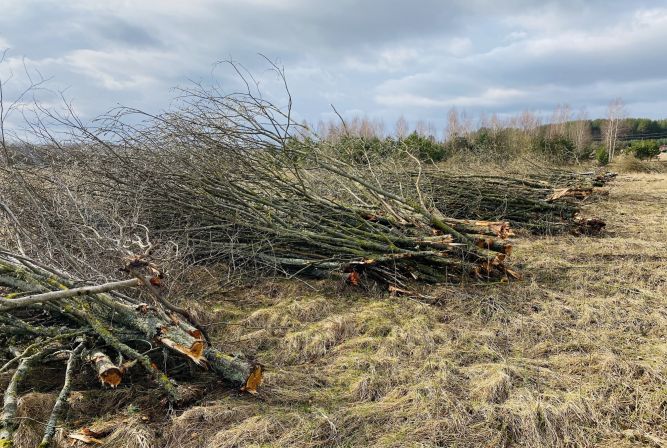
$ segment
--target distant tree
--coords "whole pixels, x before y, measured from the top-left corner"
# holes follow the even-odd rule
[[[363,138],[368,139],[375,137],[379,137],[375,124],[370,120],[366,116],[360,120],[357,132],[357,136],[358,135]]]
[[[539,119],[534,112],[525,110],[521,113],[518,118],[518,126],[522,131],[531,133],[539,127],[541,123]]]
[[[598,163],[603,166],[608,164],[609,162],[609,158],[607,150],[604,144],[600,144],[595,150],[595,157]]]
[[[450,140],[459,137],[463,134],[460,123],[458,110],[454,107],[448,111],[447,120],[447,127],[445,132],[446,140]]]
[[[574,143],[578,156],[586,153],[592,139],[591,130],[591,124],[587,116],[587,112],[585,108],[582,108],[578,114],[575,121],[570,123],[569,130],[569,137]]]
[[[418,120],[415,126],[415,132],[420,135],[423,136],[429,136],[429,125],[427,121],[423,120],[419,119],[421,120]]]
[[[566,133],[566,124],[572,120],[572,111],[571,107],[567,104],[558,104],[552,116],[551,123],[548,128],[548,137],[553,138],[559,136],[564,136]]]
[[[395,129],[396,135],[399,139],[405,138],[408,135],[409,131],[409,125],[407,121],[403,115],[401,115],[398,119],[395,125]]]
[[[655,133],[660,131],[659,127],[656,121],[648,119],[638,119],[636,120],[632,120],[636,122],[635,123],[634,129],[630,130],[631,133],[636,134],[646,134]]]
[[[326,137],[330,140],[338,140],[346,134],[346,131],[342,123],[332,120],[327,123]]]
[[[327,125],[324,121],[320,119],[317,124],[316,132],[317,136],[323,139],[327,138]]]
[[[465,110],[460,113],[460,126],[462,134],[467,136],[468,135],[472,132],[473,126],[473,119]]]
[[[626,111],[624,101],[620,98],[615,98],[609,103],[607,111],[607,119],[603,128],[604,142],[608,152],[609,162],[613,161],[618,144],[619,139],[622,135],[623,131],[623,121],[626,117]]]
[[[432,138],[435,139],[437,138],[437,129],[434,123],[430,121],[427,121],[427,135]]]

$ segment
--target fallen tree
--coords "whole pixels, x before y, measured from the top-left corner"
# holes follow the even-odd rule
[[[110,387],[117,387],[128,369],[136,364],[147,373],[153,382],[164,390],[170,400],[178,400],[179,394],[175,382],[157,367],[158,360],[166,365],[165,359],[152,358],[155,354],[154,347],[164,347],[170,354],[170,366],[191,362],[203,369],[211,369],[230,384],[253,393],[261,380],[262,367],[239,355],[227,355],[210,346],[204,334],[185,312],[174,311],[176,307],[166,306],[159,287],[159,274],[140,258],[131,259],[124,268],[133,278],[100,285],[87,285],[79,286],[80,282],[42,264],[21,255],[0,251],[0,339],[3,348],[0,355],[8,358],[0,369],[0,373],[15,369],[5,393],[2,417],[0,421],[0,446],[10,446],[13,432],[16,427],[16,402],[21,384],[32,369],[45,363],[58,362],[58,354],[69,353],[63,386],[46,428],[42,446],[48,446],[70,390],[74,366],[82,360],[93,366],[101,383]],[[122,288],[148,288],[152,303],[145,303],[119,292]]]

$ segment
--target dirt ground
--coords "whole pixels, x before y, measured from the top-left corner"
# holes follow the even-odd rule
[[[608,223],[604,237],[517,237],[511,263],[525,273],[524,281],[507,284],[438,287],[428,292],[438,304],[413,299],[350,291],[339,284],[295,281],[264,282],[247,289],[215,294],[197,306],[209,313],[209,329],[219,345],[254,355],[266,368],[264,387],[256,397],[219,387],[207,393],[186,409],[176,409],[159,423],[145,415],[142,402],[130,397],[126,388],[113,392],[115,397],[127,394],[120,413],[117,406],[106,415],[98,409],[99,421],[121,419],[124,423],[105,446],[220,447],[543,447],[566,446],[619,447],[667,446],[667,174],[623,175],[610,185],[610,197],[584,207],[587,216],[599,216]]]

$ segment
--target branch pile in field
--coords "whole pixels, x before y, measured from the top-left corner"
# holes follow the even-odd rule
[[[335,164],[322,168],[328,162],[320,161],[315,170],[286,166],[283,156],[266,152],[247,154],[234,162],[235,169],[211,170],[211,161],[224,165],[231,162],[218,154],[206,151],[198,162],[168,174],[137,175],[150,181],[142,186],[143,222],[161,239],[180,239],[188,244],[195,260],[222,260],[239,266],[273,270],[310,277],[326,277],[343,273],[363,274],[384,284],[404,285],[408,279],[433,283],[459,281],[466,277],[499,278],[515,274],[504,266],[504,259],[512,249],[506,238],[512,234],[507,223],[454,219],[446,217],[384,190],[347,171],[339,171]],[[125,185],[116,184],[113,191],[129,193],[132,183]],[[199,154],[190,149],[187,154],[191,162]],[[337,183],[345,194],[336,191]],[[320,191],[331,188],[330,195]]]
[[[509,221],[513,227],[526,229],[536,233],[556,233],[566,231],[574,233],[597,234],[604,228],[604,222],[595,218],[582,218],[580,214],[580,201],[594,195],[607,194],[604,190],[588,185],[590,181],[586,176],[558,174],[561,183],[556,185],[570,185],[557,188],[552,184],[542,179],[520,179],[511,177],[474,175],[465,176],[449,174],[437,171],[430,171],[424,174],[434,205],[445,215],[461,218]]]
[[[469,277],[497,279],[516,275],[503,264],[512,246],[505,240],[511,233],[507,223],[454,219],[428,207],[425,197],[403,193],[388,171],[379,166],[355,164],[311,138],[298,138],[299,127],[292,122],[288,113],[251,92],[220,96],[208,90],[195,89],[184,93],[182,108],[159,117],[153,117],[139,130],[113,117],[103,125],[106,134],[113,133],[113,141],[104,140],[102,135],[83,130],[88,139],[85,145],[95,157],[84,157],[90,168],[89,194],[101,196],[120,207],[129,202],[139,204],[138,220],[149,228],[156,239],[176,241],[181,247],[188,247],[195,261],[217,260],[236,267],[321,277],[344,273],[368,276],[385,284],[402,286],[409,280],[428,282],[457,282]],[[415,191],[414,184],[405,191]]]
[[[0,251],[0,356],[5,358],[0,373],[14,369],[14,373],[4,394],[3,410],[0,422],[0,446],[10,446],[13,433],[17,426],[16,407],[19,388],[28,373],[39,365],[58,361],[63,353],[69,353],[63,387],[47,425],[43,446],[48,446],[55,430],[56,423],[62,416],[71,385],[75,365],[82,360],[91,364],[102,383],[111,387],[118,386],[127,370],[137,363],[136,369],[143,369],[168,395],[170,399],[178,399],[178,391],[172,380],[156,364],[165,362],[162,357],[151,360],[152,348],[162,346],[173,355],[170,359],[171,365],[183,365],[190,360],[202,368],[210,368],[230,383],[253,392],[261,378],[261,367],[239,356],[226,355],[209,346],[202,332],[189,318],[186,313],[165,301],[160,295],[157,279],[141,272],[145,265],[141,260],[134,260],[128,265],[135,278],[99,285],[85,286],[56,270],[22,256]],[[121,289],[145,287],[154,291],[152,304],[143,303],[119,292]]]
[[[604,187],[610,181],[616,178],[617,173],[611,172],[601,172],[591,171],[580,173],[559,169],[553,169],[541,168],[540,172],[530,174],[528,177],[531,179],[547,183],[555,188],[579,188],[583,189]]]

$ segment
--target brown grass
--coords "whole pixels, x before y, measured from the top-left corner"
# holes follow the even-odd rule
[[[656,160],[641,160],[631,155],[623,155],[613,162],[610,168],[620,173],[630,174],[633,173],[667,173],[667,162]]]
[[[529,275],[524,281],[508,285],[439,288],[430,293],[441,297],[442,305],[434,306],[404,298],[372,297],[338,292],[325,283],[312,283],[317,292],[296,283],[273,283],[273,292],[263,284],[220,306],[233,322],[217,333],[223,344],[253,353],[269,367],[264,388],[257,399],[225,397],[202,409],[196,408],[172,418],[172,434],[193,434],[192,442],[179,444],[170,435],[171,446],[373,447],[500,446],[658,446],[667,440],[667,274],[667,214],[667,175],[624,175],[612,186],[610,199],[588,206],[586,213],[599,215],[609,223],[606,237],[521,238],[515,245],[514,261]]]
[[[55,394],[32,392],[24,395],[18,400],[17,415],[19,422],[19,426],[14,436],[14,442],[16,446],[35,447],[40,443],[44,434],[44,430],[45,424],[48,420],[56,398]]]

